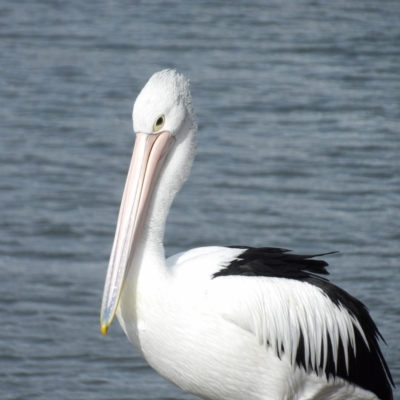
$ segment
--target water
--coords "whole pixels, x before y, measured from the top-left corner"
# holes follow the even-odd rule
[[[396,1],[313,1],[293,2],[277,1],[217,2],[107,1],[103,2],[3,0],[0,6],[0,136],[1,140],[0,255],[0,395],[1,399],[194,399],[157,376],[141,359],[115,323],[106,337],[100,336],[98,320],[102,289],[121,195],[133,145],[130,115],[134,98],[152,73],[170,66],[189,76],[199,123],[198,152],[191,178],[176,200],[169,217],[165,243],[168,255],[193,247],[212,244],[274,245],[305,252],[341,251],[329,258],[331,279],[367,304],[389,346],[382,347],[396,383],[400,386],[399,300],[400,228],[400,25],[400,3]]]

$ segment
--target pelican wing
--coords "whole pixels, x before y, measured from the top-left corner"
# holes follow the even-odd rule
[[[380,335],[365,306],[346,292],[315,274],[320,273],[328,273],[325,269],[326,263],[319,260],[311,260],[311,256],[288,255],[284,249],[256,249],[246,248],[242,254],[214,275],[209,287],[207,295],[216,313],[232,323],[253,334],[261,346],[273,348],[278,357],[288,356],[292,364],[303,368],[308,372],[313,371],[317,374],[325,374],[327,378],[339,376],[377,394],[379,398],[384,398],[390,390],[391,376],[378,345]]]

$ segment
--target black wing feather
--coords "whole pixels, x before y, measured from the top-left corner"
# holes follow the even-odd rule
[[[337,364],[335,366],[331,341],[328,332],[328,354],[325,372],[327,378],[338,376],[374,393],[382,400],[393,400],[391,385],[395,386],[390,372],[379,346],[378,340],[383,338],[371,317],[365,305],[342,289],[332,284],[326,279],[317,275],[326,275],[330,273],[325,269],[329,265],[324,261],[313,258],[333,253],[310,255],[298,255],[290,253],[287,249],[265,247],[261,248],[256,248],[240,246],[230,246],[228,247],[243,249],[243,253],[224,268],[214,274],[214,278],[231,275],[275,277],[298,280],[318,287],[336,305],[346,308],[350,315],[358,320],[368,343],[368,347],[358,329],[354,325],[356,352],[349,343],[348,347],[349,369],[346,368],[345,353],[342,342],[339,343],[337,358]],[[301,333],[296,358],[296,364],[308,371],[311,367],[311,360],[306,359],[303,333]],[[323,367],[321,360],[321,365],[314,368],[317,374]]]

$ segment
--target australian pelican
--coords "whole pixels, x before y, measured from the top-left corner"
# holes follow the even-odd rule
[[[121,205],[104,291],[101,313],[101,332],[105,334],[116,314],[126,335],[152,367],[165,378],[184,390],[205,399],[236,400],[267,399],[271,400],[340,399],[392,399],[392,378],[377,341],[381,336],[366,308],[361,302],[320,276],[327,273],[327,263],[310,255],[295,255],[279,248],[225,247],[211,247],[197,248],[165,259],[163,241],[166,220],[172,201],[189,174],[194,157],[197,126],[187,80],[173,70],[164,70],[153,75],[138,96],[133,109],[133,124],[136,140]]]

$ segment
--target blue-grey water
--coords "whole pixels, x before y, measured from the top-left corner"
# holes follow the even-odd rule
[[[329,257],[331,280],[364,301],[388,344],[382,348],[396,383],[400,388],[400,27],[400,1],[310,1],[254,0],[243,2],[175,1],[89,1],[1,0],[0,13],[0,399],[193,399],[155,374],[127,341],[116,321],[105,338],[99,333],[99,311],[104,279],[122,191],[134,141],[131,125],[131,107],[139,90],[156,70],[175,67],[189,78],[199,123],[198,151],[192,175],[172,206],[165,241],[167,255],[193,247],[217,244],[226,245],[279,246],[303,252],[341,251]],[[400,399],[400,389],[395,389],[395,398]]]

